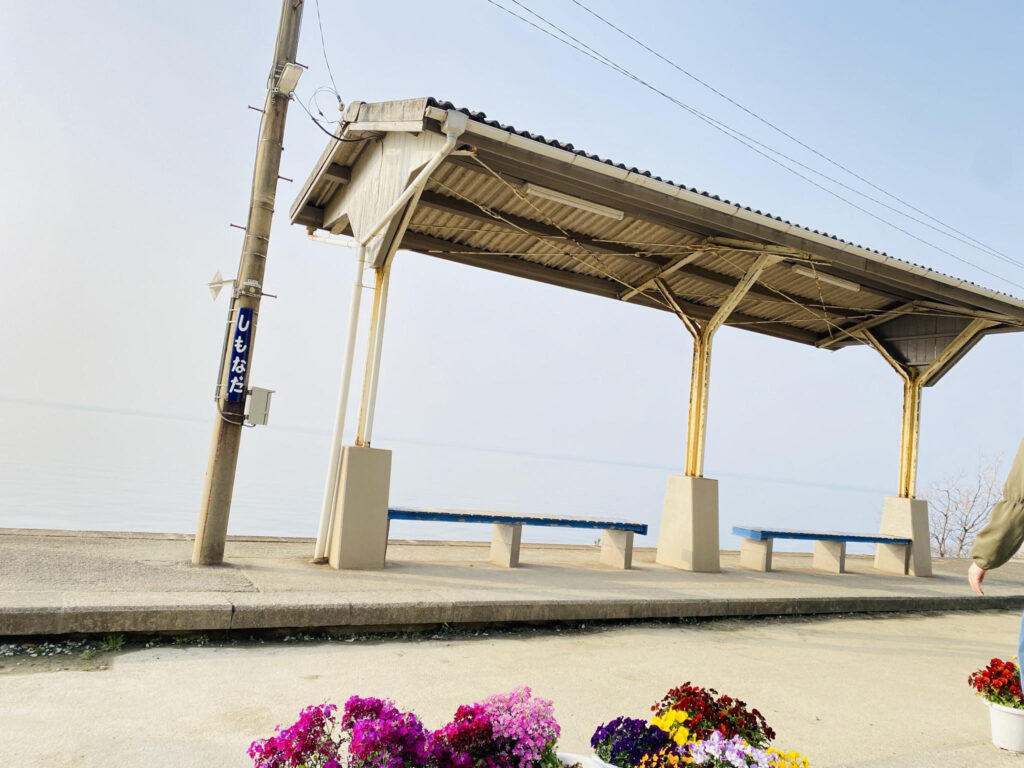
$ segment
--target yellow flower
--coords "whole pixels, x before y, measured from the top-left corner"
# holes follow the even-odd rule
[[[774,768],[810,768],[810,764],[808,758],[793,750],[788,751],[784,753],[774,748],[769,747],[766,751],[769,755],[770,765]]]
[[[684,725],[688,718],[687,713],[677,710],[668,710],[665,714],[656,716],[652,719],[651,724],[668,733],[675,743],[681,745],[686,744],[689,739],[689,731]]]
[[[647,754],[643,756],[637,768],[679,768],[680,763],[687,764],[693,762],[687,758],[682,758],[672,749],[666,747],[655,753]]]

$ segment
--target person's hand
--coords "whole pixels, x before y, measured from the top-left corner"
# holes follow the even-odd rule
[[[973,591],[979,595],[985,595],[982,586],[982,582],[987,571],[976,564],[978,563],[972,562],[968,574],[968,581]]]

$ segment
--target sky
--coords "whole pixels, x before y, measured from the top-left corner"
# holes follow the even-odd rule
[[[7,486],[31,475],[17,497],[0,495],[0,524],[65,525],[80,494],[72,467],[142,474],[163,470],[161,490],[175,530],[193,531],[214,412],[212,399],[227,303],[211,301],[205,285],[215,270],[235,274],[247,208],[259,114],[281,6],[270,0],[156,3],[1,3],[0,52],[8,76],[1,91],[0,280],[5,289],[0,330],[0,466]],[[682,471],[691,346],[683,326],[671,315],[402,252],[393,271],[374,444],[396,450],[392,500],[404,504],[611,515],[657,522],[667,474]],[[1020,3],[585,2],[722,93],[873,183],[1020,262],[1024,227],[1024,106],[1019,98],[1024,8]],[[609,158],[994,289],[1024,295],[1024,271],[866,202],[874,214],[912,232],[918,240],[846,204],[738,144],[650,91],[513,18],[486,0],[357,3],[321,0],[323,45],[314,0],[307,0],[298,60],[307,66],[296,95],[336,119],[326,61],[344,102],[436,96]],[[900,381],[876,353],[860,348],[830,353],[727,328],[714,346],[705,475],[722,480],[722,521],[872,529],[897,482]],[[270,425],[245,432],[230,531],[312,535],[318,511],[343,351],[350,281],[350,253],[311,242],[287,221],[287,209],[326,143],[320,129],[293,103],[286,132],[277,210],[270,246],[263,304],[249,384],[275,389]],[[919,487],[974,469],[981,454],[1013,453],[1023,433],[1024,336],[989,336],[924,397]],[[842,173],[600,24],[569,0],[522,1],[678,100],[832,175]],[[132,527],[131,503],[101,525]],[[50,507],[53,488],[62,489],[63,518]],[[131,429],[113,423],[128,413],[142,419]],[[93,484],[113,498],[119,487]],[[167,426],[189,424],[186,438]]]

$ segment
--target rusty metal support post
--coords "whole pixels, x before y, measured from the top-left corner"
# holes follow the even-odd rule
[[[903,411],[902,422],[898,497],[910,499],[915,498],[920,422],[921,398],[923,385],[918,375],[907,375],[904,380]]]
[[[712,335],[703,333],[694,338],[689,404],[685,475],[693,477],[702,477],[706,439],[706,431],[712,343]]]
[[[898,493],[898,498],[915,499],[922,395],[923,388],[985,330],[997,324],[993,321],[976,319],[969,323],[925,368],[915,368],[900,361],[886,348],[872,331],[864,328],[854,334],[876,350],[897,373],[904,382]]]
[[[685,474],[690,477],[703,477],[712,347],[714,335],[725,322],[756,282],[764,270],[781,259],[777,254],[764,253],[759,255],[751,266],[708,321],[702,324],[686,314],[675,300],[664,281],[656,280],[656,286],[669,302],[693,337],[693,355],[688,416]]]

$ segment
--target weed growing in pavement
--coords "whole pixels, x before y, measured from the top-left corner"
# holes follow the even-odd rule
[[[124,635],[120,634],[108,634],[100,640],[96,642],[95,647],[98,652],[113,652],[121,649],[125,643]]]
[[[176,635],[171,638],[173,644],[177,646],[185,646],[202,647],[209,644],[210,639],[208,635],[204,633],[192,633],[194,634]]]

